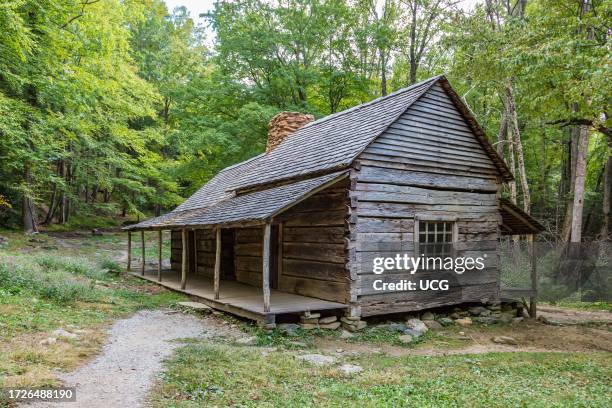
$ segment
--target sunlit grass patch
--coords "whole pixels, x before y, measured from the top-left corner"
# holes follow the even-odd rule
[[[124,274],[121,266],[115,261],[103,255],[93,256],[80,249],[71,252],[70,257],[63,253],[35,249],[30,252],[13,248],[0,251],[0,342],[0,385],[21,386],[54,385],[55,370],[72,370],[85,359],[97,353],[103,344],[107,325],[114,318],[121,317],[140,309],[166,307],[185,299],[184,296],[144,282]],[[52,344],[40,343],[53,336],[52,332],[58,328],[80,332],[78,340],[58,339]],[[18,242],[9,236],[9,242]]]
[[[193,407],[205,405],[218,406],[260,406],[291,407],[295,406],[330,407],[356,406],[365,407],[392,406],[481,406],[496,407],[519,406],[609,406],[612,356],[604,354],[495,353],[472,355],[428,357],[418,356],[393,357],[384,355],[363,354],[351,357],[337,357],[337,362],[329,366],[315,366],[295,358],[296,351],[279,350],[263,354],[258,347],[239,347],[203,342],[184,347],[167,363],[168,369],[152,399],[156,407],[176,406]],[[349,376],[339,373],[338,364],[347,363],[360,365],[365,370],[357,375]]]

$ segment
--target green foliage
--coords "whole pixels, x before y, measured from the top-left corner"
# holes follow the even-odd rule
[[[564,221],[564,205],[569,199],[569,129],[578,122],[592,124],[585,192],[585,235],[596,236],[602,223],[603,167],[610,154],[610,135],[596,132],[609,129],[609,96],[612,92],[609,65],[609,0],[594,0],[586,11],[579,1],[529,0],[524,10],[510,2],[495,0],[477,2],[469,13],[450,0],[435,1],[247,0],[217,2],[206,18],[215,35],[212,49],[207,49],[202,27],[196,25],[183,6],[170,13],[163,0],[95,1],[8,0],[0,4],[0,223],[16,225],[27,200],[33,200],[39,210],[39,221],[58,222],[63,229],[100,227],[110,217],[123,222],[116,214],[141,218],[171,209],[224,167],[264,152],[268,120],[280,110],[299,110],[320,117],[365,102],[419,79],[444,72],[474,112],[494,143],[500,128],[505,84],[512,82],[534,214],[556,235]]]

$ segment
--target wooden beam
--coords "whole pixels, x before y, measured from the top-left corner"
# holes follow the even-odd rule
[[[182,236],[182,248],[181,271],[181,289],[184,290],[186,286],[187,264],[187,230],[183,228],[181,232]]]
[[[160,229],[158,232],[158,281],[161,282],[162,280],[162,232]]]
[[[220,281],[220,274],[221,252],[221,228],[217,226],[216,231],[216,248],[215,253],[214,276],[214,299],[219,299]]]
[[[530,238],[531,272],[531,288],[534,294],[530,297],[529,312],[529,316],[535,319],[537,316],[537,260],[535,250],[535,237],[533,233]]]
[[[141,253],[142,257],[141,268],[141,275],[144,276],[145,272],[145,241],[144,230],[142,230],[141,233]]]
[[[263,296],[264,312],[270,312],[270,282],[269,278],[270,272],[270,247],[271,225],[268,221],[264,226],[263,249],[263,259],[262,280]]]
[[[127,271],[131,271],[131,249],[132,235],[131,231],[128,231],[128,235],[127,252]]]

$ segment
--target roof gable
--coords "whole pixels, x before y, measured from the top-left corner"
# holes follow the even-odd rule
[[[497,178],[501,173],[495,163],[466,120],[438,80],[426,91],[379,136],[369,145],[359,157],[364,160],[372,160],[380,162],[389,162],[396,166],[404,166],[408,169],[455,174],[470,177]]]
[[[303,127],[287,138],[278,146],[259,160],[256,167],[241,176],[230,188],[239,190],[282,180],[330,171],[348,166],[367,145],[380,134],[440,77],[434,77],[386,96],[341,112],[322,118]]]

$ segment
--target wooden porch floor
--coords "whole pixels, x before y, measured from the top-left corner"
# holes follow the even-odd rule
[[[271,289],[270,300],[270,312],[264,312],[262,289],[252,286],[233,281],[220,280],[219,299],[214,299],[213,279],[209,277],[197,276],[188,276],[185,290],[180,289],[180,273],[170,270],[162,270],[162,282],[157,281],[157,269],[154,270],[146,270],[144,276],[137,272],[130,272],[131,275],[154,282],[170,289],[196,297],[202,302],[213,308],[258,321],[269,323],[274,323],[276,315],[348,308],[345,304],[283,292]]]

